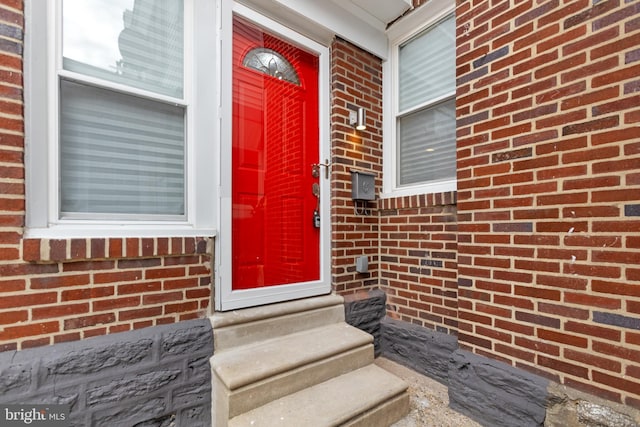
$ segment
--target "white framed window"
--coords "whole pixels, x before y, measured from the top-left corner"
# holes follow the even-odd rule
[[[390,42],[390,59],[384,65],[385,126],[384,131],[384,196],[391,197],[449,191],[456,190],[455,45],[455,19],[453,2],[446,0],[432,0],[393,25],[388,31]]]
[[[189,0],[62,0],[42,2],[31,0],[25,3],[26,28],[25,41],[25,118],[27,206],[27,237],[87,237],[141,235],[189,235],[214,233],[216,192],[215,155],[217,125],[216,90],[215,33],[215,5]],[[195,43],[196,36],[210,42]]]

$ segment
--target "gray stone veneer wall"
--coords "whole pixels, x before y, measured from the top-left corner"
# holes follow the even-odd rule
[[[544,425],[550,394],[548,390],[549,381],[543,378],[488,358],[459,350],[456,336],[446,334],[419,326],[385,317],[386,294],[379,290],[374,290],[365,295],[345,299],[345,315],[348,323],[374,335],[377,356],[381,355],[447,385],[449,389],[450,407],[476,420],[482,425],[494,427],[538,427]],[[566,415],[559,420],[568,420]]]
[[[497,361],[465,351],[456,350],[450,359],[449,380],[449,395],[450,407],[476,420],[483,425],[498,427],[539,427],[544,425],[548,394],[547,389],[549,381],[539,376],[534,375],[501,362]]]
[[[447,385],[448,381],[449,361],[452,354],[458,347],[456,336],[450,335],[401,321],[385,318],[381,323],[382,338],[381,343],[381,355]]]
[[[71,426],[183,427],[209,427],[211,423],[211,376],[208,359],[213,355],[213,337],[210,323],[206,318],[93,338],[85,340],[26,350],[0,353],[0,404],[14,403],[31,404],[69,404]]]
[[[345,297],[345,319],[347,323],[364,331],[370,334],[374,337],[374,351],[377,358],[381,353],[381,336],[382,338],[381,323],[382,319],[386,316],[386,294],[381,290],[370,290],[364,297],[360,294],[353,296],[349,295]]]
[[[456,337],[404,322],[386,318],[381,321],[381,355],[441,382],[448,386],[450,407],[489,427],[640,427],[640,411],[573,390],[552,382],[542,377],[493,359],[458,349]]]

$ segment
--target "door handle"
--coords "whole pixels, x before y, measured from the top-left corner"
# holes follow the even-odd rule
[[[328,159],[325,159],[325,163],[321,163],[313,164],[312,167],[312,174],[315,178],[319,176],[319,171],[320,167],[324,167],[325,169],[325,179],[328,179],[330,170],[329,169],[331,165],[331,164]]]

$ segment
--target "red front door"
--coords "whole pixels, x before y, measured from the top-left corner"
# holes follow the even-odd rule
[[[319,178],[313,174],[313,164],[319,163],[318,108],[318,57],[276,37],[257,26],[236,16],[233,22],[233,112],[232,139],[232,289],[236,290],[313,281],[320,279],[320,232],[313,220],[319,199],[314,194],[313,188]]]

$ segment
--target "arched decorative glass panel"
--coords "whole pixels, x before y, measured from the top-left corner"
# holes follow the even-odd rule
[[[263,73],[300,86],[300,80],[298,75],[292,64],[279,53],[269,48],[260,47],[250,50],[243,59],[243,65]]]

